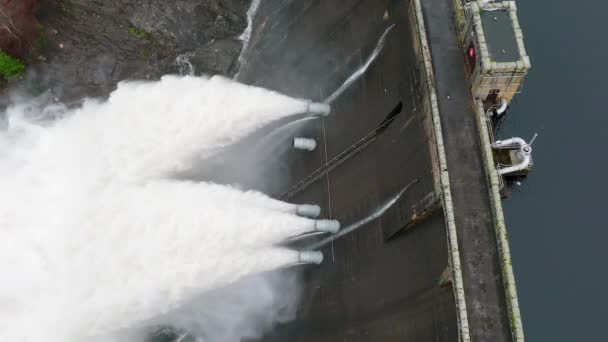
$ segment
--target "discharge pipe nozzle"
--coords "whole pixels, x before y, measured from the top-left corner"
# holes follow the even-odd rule
[[[319,251],[303,251],[299,253],[299,263],[316,264],[321,264],[323,261],[323,253]]]
[[[317,205],[301,204],[303,205],[297,205],[296,209],[296,213],[298,216],[310,218],[315,218],[319,216],[321,212],[321,208]]]
[[[316,220],[315,223],[315,231],[322,232],[332,233],[336,233],[340,230],[340,225],[339,221],[335,220]]]
[[[295,149],[309,151],[314,151],[316,148],[317,144],[315,140],[313,139],[307,138],[297,137],[293,139],[293,148]]]
[[[323,103],[308,102],[308,106],[307,111],[308,114],[324,116],[328,116],[331,112],[331,108],[329,104]]]

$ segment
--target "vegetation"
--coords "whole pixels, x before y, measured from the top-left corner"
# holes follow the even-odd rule
[[[40,24],[37,25],[38,35],[35,41],[34,40],[34,45],[35,49],[40,50],[44,48],[46,46],[47,42],[47,36],[44,29],[44,26]]]
[[[4,79],[8,79],[17,76],[21,75],[25,70],[25,64],[20,60],[9,55],[3,51],[0,50],[0,74]]]
[[[129,27],[128,31],[130,34],[131,35],[136,38],[148,40],[149,38],[149,34],[145,30],[132,26],[130,27]]]
[[[150,58],[152,54],[153,50],[160,48],[161,46],[160,42],[152,36],[152,34],[140,28],[131,25],[128,29],[129,34],[134,37],[138,39],[142,40],[145,45],[141,52],[142,57],[146,58]]]

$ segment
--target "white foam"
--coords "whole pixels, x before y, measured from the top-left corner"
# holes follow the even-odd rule
[[[305,111],[306,102],[266,90],[242,85],[220,77],[205,78],[168,76],[157,82],[123,82],[106,102],[87,100],[81,108],[63,113],[66,118],[44,125],[25,120],[26,105],[15,105],[7,110],[8,129],[0,133],[0,272],[0,341],[80,342],[93,335],[102,335],[120,328],[130,328],[173,310],[201,293],[232,283],[243,277],[299,262],[298,252],[276,247],[285,238],[312,230],[315,221],[295,216],[295,206],[272,199],[258,192],[245,192],[223,185],[172,180],[171,173],[189,168],[192,160],[221,153],[222,149],[271,121]]]

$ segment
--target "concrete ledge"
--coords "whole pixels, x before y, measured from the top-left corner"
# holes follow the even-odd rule
[[[512,265],[509,246],[500,193],[500,185],[499,176],[494,163],[486,115],[483,107],[483,103],[479,100],[475,100],[477,126],[482,148],[482,153],[484,165],[486,171],[488,186],[493,214],[498,249],[500,258],[503,281],[510,318],[510,324],[513,341],[520,342],[524,342],[524,337],[519,306]]]
[[[450,183],[438,106],[435,88],[431,56],[428,44],[421,4],[420,0],[413,0],[413,6],[414,20],[418,32],[418,36],[413,38],[418,41],[424,63],[425,78],[427,89],[430,99],[430,103],[433,129],[431,131],[436,149],[437,160],[438,186],[441,194],[444,211],[444,216],[447,233],[448,248],[450,267],[452,271],[452,286],[454,293],[457,310],[458,327],[461,342],[470,342],[470,337],[468,319],[460,258],[451,192],[450,187]]]

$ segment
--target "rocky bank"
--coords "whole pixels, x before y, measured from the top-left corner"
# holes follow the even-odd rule
[[[40,30],[40,25],[35,16],[36,4],[36,0],[0,0],[0,50],[4,51],[12,56],[25,59],[34,48],[38,34]]]
[[[19,33],[17,38],[0,40],[0,48],[28,61],[27,74],[21,82],[21,87],[34,94],[49,91],[59,100],[66,101],[76,100],[84,96],[104,96],[114,89],[117,82],[128,79],[156,79],[165,74],[189,71],[188,61],[196,74],[220,74],[232,76],[238,68],[238,57],[243,43],[238,38],[247,26],[246,13],[251,0],[44,0],[37,3],[33,0],[0,0],[1,19],[0,24],[13,23]]]

